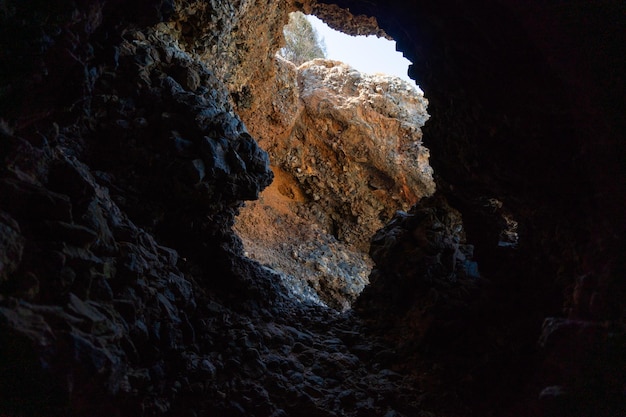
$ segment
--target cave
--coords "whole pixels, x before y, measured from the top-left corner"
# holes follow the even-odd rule
[[[442,416],[612,417],[626,413],[626,312],[624,184],[624,4],[615,0],[559,2],[490,0],[479,5],[465,1],[206,1],[202,0],[80,1],[4,0],[0,5],[0,391],[0,415],[7,416]],[[344,33],[389,36],[412,63],[409,73],[428,97],[428,122],[423,127],[423,144],[429,151],[436,192],[387,217],[366,243],[373,263],[368,285],[346,312],[295,299],[276,272],[247,257],[234,227],[236,216],[281,174],[272,173],[268,156],[258,143],[285,134],[267,122],[281,76],[274,58],[289,11],[313,14]],[[375,190],[390,180],[373,169]]]

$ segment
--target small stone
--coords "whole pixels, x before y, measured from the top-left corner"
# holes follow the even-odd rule
[[[133,126],[137,128],[144,128],[148,126],[148,122],[146,118],[142,117],[138,117],[133,120]]]
[[[354,391],[350,390],[344,390],[337,395],[337,399],[342,406],[348,408],[352,408],[352,407],[356,402],[356,397]]]
[[[194,146],[193,142],[190,141],[181,137],[177,131],[172,131],[170,134],[170,138],[172,142],[174,150],[178,156],[186,157],[190,157],[194,156],[193,150]]]
[[[226,158],[226,152],[228,148],[228,141],[224,138],[214,139],[209,137],[205,137],[202,142],[201,150],[203,155],[206,168],[220,175],[228,175],[232,172]]]
[[[215,377],[217,370],[215,366],[207,359],[203,359],[200,363],[200,370],[202,370],[205,374],[211,378]]]
[[[325,385],[324,383],[324,379],[322,377],[315,375],[307,375],[306,379],[310,384],[321,387]]]
[[[196,91],[200,85],[201,81],[200,77],[197,71],[192,68],[186,68],[184,81],[183,84],[188,90],[192,91]]]
[[[290,372],[292,373],[288,373],[290,381],[295,384],[300,384],[304,382],[304,377],[302,373],[298,372]]]
[[[119,119],[115,121],[115,124],[119,127],[126,130],[130,128],[131,126],[129,122],[127,120],[123,119]]]

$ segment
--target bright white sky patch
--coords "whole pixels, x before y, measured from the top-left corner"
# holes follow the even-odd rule
[[[350,36],[332,29],[315,16],[307,15],[306,17],[324,40],[327,52],[327,58],[344,62],[361,72],[370,74],[381,73],[397,76],[414,84],[413,80],[408,77],[407,72],[411,61],[403,57],[402,53],[395,51],[395,42],[374,36]]]

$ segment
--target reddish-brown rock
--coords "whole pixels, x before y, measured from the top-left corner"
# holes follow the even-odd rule
[[[427,102],[419,88],[398,78],[382,74],[363,74],[340,62],[317,59],[297,67],[277,57],[276,92],[267,99],[272,102],[257,111],[249,126],[270,154],[276,179],[258,202],[248,204],[238,218],[237,228],[251,256],[258,260],[307,283],[318,292],[327,303],[345,308],[351,304],[367,282],[370,264],[367,258],[370,237],[398,210],[406,210],[423,196],[431,195],[436,189],[428,162],[429,152],[422,144],[421,128],[428,119]],[[353,267],[345,268],[347,262]]]

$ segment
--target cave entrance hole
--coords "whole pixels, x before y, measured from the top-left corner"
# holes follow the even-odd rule
[[[361,72],[342,61],[336,42],[348,41],[343,50],[359,51],[371,61],[381,62],[390,60],[376,55],[376,51],[385,51],[377,36],[360,36],[356,47],[348,43],[356,37],[334,33],[330,28],[322,27],[319,19],[309,16],[314,28],[320,31],[333,59],[316,59],[296,64],[277,55],[271,98],[262,105],[242,116],[252,134],[269,154],[275,179],[257,201],[247,202],[237,219],[235,229],[242,239],[247,256],[258,261],[279,275],[297,298],[328,306],[341,311],[348,309],[366,285],[373,264],[368,254],[370,238],[400,210],[406,210],[421,198],[433,194],[435,189],[428,149],[423,146],[421,128],[428,119],[427,102],[421,90],[406,74],[410,62],[395,50],[395,42],[387,41],[386,49],[396,55],[396,73],[405,77],[386,74],[389,70],[359,66],[374,73]]]

